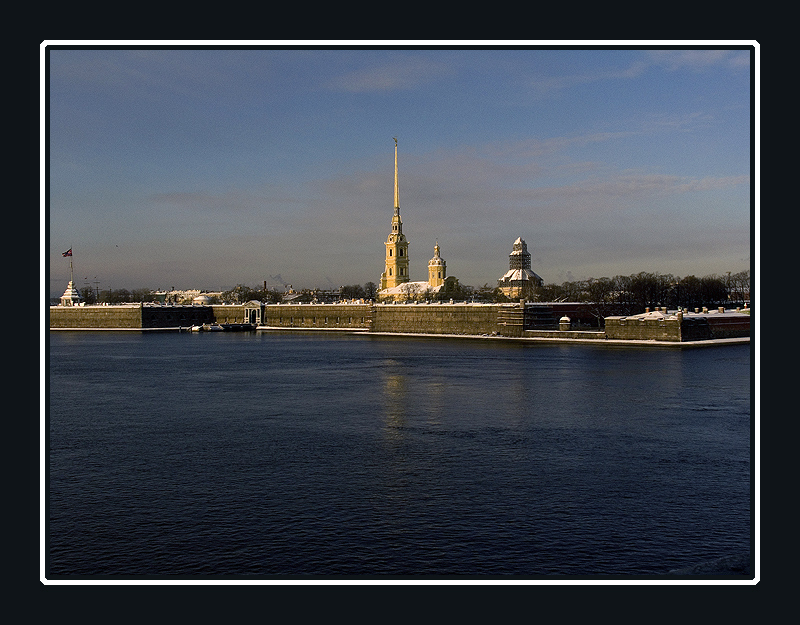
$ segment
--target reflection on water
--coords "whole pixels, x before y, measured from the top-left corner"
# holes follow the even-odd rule
[[[444,376],[434,374],[424,387],[424,394],[426,405],[426,424],[431,427],[435,427],[441,425],[441,420],[443,416],[449,396],[447,392],[447,383]]]
[[[383,399],[385,415],[385,431],[388,439],[397,439],[402,438],[402,428],[406,425],[405,421],[406,413],[406,389],[407,385],[405,376],[401,374],[394,374],[387,372],[384,376],[384,394]]]

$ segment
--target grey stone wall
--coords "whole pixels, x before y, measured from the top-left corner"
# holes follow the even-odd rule
[[[228,305],[218,305],[214,304],[210,306],[213,317],[213,322],[221,324],[228,323],[244,323],[244,304]]]
[[[119,306],[69,306],[65,307],[57,306],[49,307],[50,328],[77,328],[81,329],[96,328],[106,329],[115,328],[121,328],[125,329],[142,327],[142,305],[121,305]]]
[[[608,339],[676,341],[690,341],[746,337],[750,337],[750,315],[726,312],[696,315],[683,315],[682,320],[675,317],[651,317],[641,316],[619,317],[606,317],[605,322],[605,331]]]
[[[176,306],[144,306],[142,310],[142,323],[144,328],[182,328],[211,323],[216,320],[211,306],[188,305],[178,305]]]
[[[339,304],[265,305],[262,321],[263,326],[274,328],[299,329],[361,329],[374,332],[443,334],[490,334],[498,331],[498,305],[432,303],[424,304]]]
[[[681,324],[678,319],[633,317],[606,317],[605,322],[605,332],[608,339],[640,340],[681,341]]]
[[[49,328],[104,329],[147,329],[188,327],[205,323],[212,323],[215,319],[211,306],[166,306],[134,304],[105,306],[73,306],[69,307],[55,306],[49,308]]]
[[[296,329],[300,328],[311,329],[361,329],[368,330],[372,328],[374,306],[367,304],[316,304],[294,305],[274,304],[276,305],[265,305],[262,320],[262,326],[274,328]]]
[[[502,336],[522,336],[524,315],[518,304],[423,303],[419,304],[326,304],[264,305],[261,322],[262,327],[297,329],[360,330],[378,332],[471,335],[498,334]],[[220,305],[200,306],[119,305],[121,306],[50,307],[50,328],[93,328],[102,329],[125,328],[174,328],[211,323],[241,323],[244,318],[244,305]]]
[[[605,333],[531,329],[525,313],[519,304],[422,303],[418,304],[342,304],[264,305],[261,326],[286,329],[353,330],[392,333],[421,333],[430,334],[524,336],[544,338],[602,338],[630,340],[686,341],[722,338],[745,337],[750,335],[750,316],[743,314],[723,314],[687,315],[682,318],[646,316],[610,317],[605,318]],[[244,319],[244,305],[170,306],[130,304],[111,306],[50,306],[50,328],[103,329],[137,329],[177,328],[210,323],[241,323]]]
[[[440,334],[465,334],[478,335],[499,332],[498,317],[499,305],[483,304],[466,304],[433,303],[429,304],[384,304],[376,305],[372,328],[374,332],[419,333]]]
[[[710,338],[733,338],[750,336],[751,322],[750,315],[708,315],[708,323]]]

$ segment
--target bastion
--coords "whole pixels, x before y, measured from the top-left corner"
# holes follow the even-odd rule
[[[751,317],[750,310],[703,309],[692,312],[685,309],[670,312],[662,308],[636,315],[605,317],[605,328],[590,328],[560,312],[557,304],[495,303],[435,302],[403,303],[346,302],[326,304],[263,304],[254,300],[245,304],[227,305],[180,305],[146,304],[51,306],[49,310],[51,330],[185,330],[202,324],[246,324],[257,330],[320,330],[385,334],[416,334],[489,336],[566,341],[602,341],[680,343],[750,337]]]
[[[135,304],[103,305],[51,306],[49,310],[50,329],[154,330],[159,329],[172,329],[176,330],[206,323],[212,323],[216,320],[213,307],[209,306],[183,305],[153,305],[139,303]]]
[[[706,308],[692,312],[685,309],[669,312],[664,308],[651,311],[647,308],[645,313],[627,316],[613,316],[605,318],[605,334],[608,339],[633,340],[650,340],[672,342],[681,342],[750,337],[751,323],[751,315],[749,309],[726,310],[723,306],[710,311]]]

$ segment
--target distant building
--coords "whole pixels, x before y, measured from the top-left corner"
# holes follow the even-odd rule
[[[505,296],[511,298],[524,298],[533,296],[535,288],[543,284],[543,279],[531,270],[531,257],[527,250],[527,244],[521,237],[514,242],[512,251],[509,256],[509,270],[498,281],[498,287]]]
[[[434,250],[434,257],[428,262],[428,271],[429,277],[428,282],[431,287],[438,287],[444,284],[446,277],[446,262],[440,257],[440,248],[437,241]]]
[[[212,301],[211,297],[205,294],[200,294],[192,299],[192,305],[211,305]]]
[[[81,299],[79,293],[75,287],[73,282],[74,281],[70,280],[66,289],[64,293],[60,299],[60,306],[74,306],[79,304]]]
[[[381,276],[377,297],[378,301],[402,301],[424,299],[442,292],[454,290],[458,283],[457,279],[446,276],[446,262],[441,257],[438,241],[434,249],[434,256],[428,263],[428,281],[411,281],[410,277],[408,252],[409,242],[402,230],[402,222],[400,214],[399,200],[397,141],[395,138],[394,204],[391,231],[385,243],[385,269]]]
[[[408,247],[409,243],[402,231],[402,221],[400,216],[399,201],[398,174],[397,143],[395,138],[394,202],[394,214],[392,220],[392,228],[386,242],[385,268],[380,280],[380,290],[391,289],[410,281],[409,270]]]

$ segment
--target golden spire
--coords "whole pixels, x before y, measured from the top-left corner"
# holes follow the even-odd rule
[[[398,213],[399,211],[399,198],[398,175],[398,168],[397,145],[397,139],[398,138],[394,137],[395,145],[395,161],[394,184],[394,204],[395,212]]]

